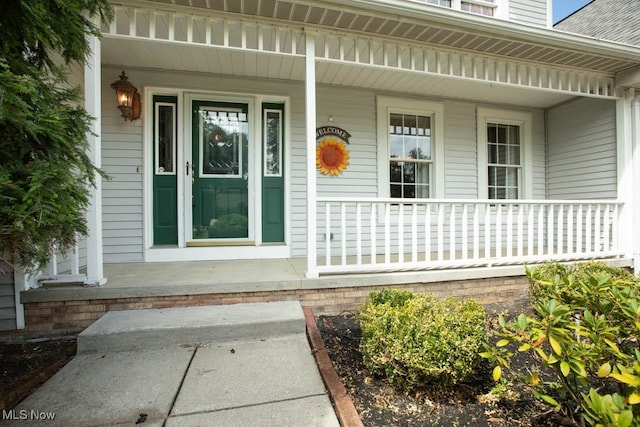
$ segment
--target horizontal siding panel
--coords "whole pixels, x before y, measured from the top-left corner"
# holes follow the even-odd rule
[[[0,305],[0,320],[13,320],[15,323],[15,308],[12,306],[11,308],[3,307]],[[1,298],[0,300],[0,304],[1,304]]]
[[[109,237],[112,245],[123,247],[123,248],[128,247],[136,247],[138,244],[141,236],[123,236],[115,237],[111,235]]]
[[[15,307],[15,299],[13,293],[9,294],[11,295],[4,295],[0,296],[0,308],[14,309]],[[15,317],[15,312],[13,314]]]
[[[580,99],[551,109],[548,114],[549,120],[549,164],[548,168],[549,198],[573,197],[580,198],[615,198],[617,189],[617,166],[615,104],[611,101],[588,99]]]
[[[13,268],[5,262],[0,260],[0,268],[4,273],[0,274],[0,331],[13,330],[17,329],[16,318],[15,289],[14,286],[14,275]]]
[[[106,263],[126,263],[143,262],[142,252],[140,248],[136,248],[136,251],[131,253],[123,253],[116,251],[112,252],[108,252],[105,250],[104,258]]]
[[[108,221],[119,221],[118,214],[122,213],[126,214],[130,214],[139,213],[141,206],[137,206],[133,205],[124,204],[122,205],[112,205],[104,206],[103,211],[103,222]],[[141,203],[140,199],[132,199],[137,203]]]
[[[135,167],[138,166],[142,167],[142,159],[137,157],[125,158],[121,158],[103,157],[102,161],[102,165],[103,169],[108,169],[109,166],[131,166]]]
[[[0,318],[0,331],[5,330],[14,330],[18,327],[17,326],[15,319],[14,320],[8,319],[10,320],[1,320]]]
[[[142,182],[123,180],[111,180],[103,183],[103,191],[114,190],[124,192],[128,190],[132,190],[141,191],[142,189]],[[109,193],[104,194],[108,195]]]
[[[138,229],[137,225],[137,221],[133,222],[134,221],[126,222],[121,220],[119,224],[115,225],[113,223],[109,223],[109,224],[104,226],[103,229],[106,233],[107,230],[111,231],[116,230],[136,230]]]
[[[539,26],[547,26],[547,13],[546,9],[547,5],[547,0],[509,0],[509,19],[512,21]]]

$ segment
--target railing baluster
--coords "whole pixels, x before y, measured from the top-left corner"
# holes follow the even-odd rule
[[[480,204],[474,205],[473,222],[473,256],[472,254],[474,260],[478,260],[480,257],[479,253],[480,249],[479,217],[480,213]]]
[[[495,224],[496,225],[495,232],[495,258],[500,259],[502,256],[502,238],[503,234],[502,225],[502,204],[497,204]]]
[[[468,205],[463,203],[462,208],[462,220],[461,243],[462,259],[464,260],[468,259]]]
[[[361,266],[362,262],[362,235],[361,213],[362,215],[361,208],[361,204],[356,202],[356,264]]]
[[[325,206],[325,246],[326,244],[325,253],[325,265],[330,266],[331,264],[331,222],[330,224],[331,218],[331,204],[327,203]]]
[[[535,205],[528,205],[528,225],[527,248],[527,256],[534,256],[534,232],[535,210]]]
[[[619,243],[619,205],[615,204],[613,209],[612,216],[612,246],[617,252],[619,249],[618,245]]]
[[[564,205],[560,205],[559,208],[557,220],[557,239],[556,252],[559,254],[565,254],[564,245]]]
[[[586,237],[586,253],[593,253],[592,238],[592,206],[590,203],[587,207],[586,220],[585,219]]]
[[[601,252],[601,206],[602,205],[598,204],[595,211],[595,216],[594,220],[595,224],[594,237],[594,245],[593,249],[595,253]]]
[[[412,262],[417,264],[418,258],[418,252],[417,221],[417,211],[418,205],[414,203],[412,207],[412,219],[411,232],[412,238],[411,236],[412,242]]]
[[[340,204],[340,208],[341,238],[341,261],[342,265],[346,265],[346,261],[347,247],[346,243],[347,239],[346,232],[346,205],[344,202]]]
[[[431,207],[431,203],[427,203],[425,211],[425,240],[424,244],[425,250],[425,261],[431,261]]]
[[[538,219],[537,223],[538,227],[538,246],[537,255],[542,256],[544,253],[544,213],[545,205],[540,204],[538,212]]]
[[[400,203],[398,206],[398,261],[400,264],[404,263],[404,204]]]
[[[567,253],[573,254],[574,250],[574,237],[575,239],[574,232],[574,206],[571,204],[569,207],[567,215]]]
[[[389,265],[391,261],[390,256],[390,209],[391,205],[389,203],[385,203],[385,232],[385,264]]]
[[[55,277],[58,273],[58,257],[56,252],[55,249],[51,252],[51,257],[49,262],[47,263],[46,270],[46,274],[50,276]]]
[[[444,257],[443,255],[444,251],[444,213],[445,205],[446,204],[442,203],[438,205],[438,213],[437,236],[437,257],[438,261],[443,261]]]
[[[449,237],[449,259],[453,261],[456,259],[456,211],[455,204],[451,204],[450,208],[449,223],[450,230]]]
[[[553,204],[548,206],[547,227],[547,255],[551,255],[554,254],[554,208]]]
[[[611,224],[610,209],[610,205],[606,203],[603,215],[604,225],[603,248],[602,250],[607,253],[611,251],[610,238],[610,228]]]
[[[484,224],[485,230],[484,252],[484,257],[487,261],[491,259],[491,220],[490,222],[491,214],[491,205],[486,203],[485,208],[485,219]],[[489,261],[488,263],[489,267],[491,264]]]
[[[509,204],[507,211],[507,230],[506,257],[512,257],[513,253],[513,205]]]
[[[576,247],[576,252],[580,254],[585,252],[583,245],[583,229],[584,223],[583,208],[583,204],[578,205],[578,209],[576,221],[577,228],[576,233],[577,240]]]
[[[524,219],[524,207],[523,203],[518,205],[517,224],[517,257],[523,257],[524,235],[524,227],[523,223]]]
[[[76,243],[73,247],[70,252],[71,270],[71,274],[75,275],[79,275],[80,274],[79,269],[79,253],[77,239],[76,237]]]
[[[378,204],[371,202],[370,223],[370,235],[371,243],[370,241],[371,249],[371,264],[374,265],[377,263],[377,214]]]

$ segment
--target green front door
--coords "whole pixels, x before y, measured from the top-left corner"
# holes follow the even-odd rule
[[[203,101],[192,101],[192,162],[187,173],[191,176],[192,188],[192,240],[215,239],[249,239],[249,215],[248,184],[249,176],[248,163],[249,117],[247,104]]]

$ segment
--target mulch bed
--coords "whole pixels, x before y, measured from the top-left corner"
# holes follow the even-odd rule
[[[11,409],[18,403],[70,361],[76,351],[76,338],[59,338],[59,339],[28,341],[21,343],[12,343],[0,342],[0,411]]]
[[[515,386],[509,398],[498,399],[489,393],[493,384],[491,377],[491,367],[485,362],[481,367],[476,377],[449,390],[437,391],[423,391],[407,394],[394,389],[382,379],[375,377],[368,373],[363,364],[359,348],[361,329],[352,312],[336,316],[318,316],[316,321],[335,370],[346,388],[363,422],[367,426],[496,426],[553,426],[562,425],[555,413],[548,413],[549,407],[543,405],[524,390]],[[532,361],[524,357],[514,358],[512,366],[525,372]]]

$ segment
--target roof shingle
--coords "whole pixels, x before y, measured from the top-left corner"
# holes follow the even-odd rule
[[[553,28],[564,31],[581,34],[601,39],[640,46],[640,0],[594,0],[556,24]]]

